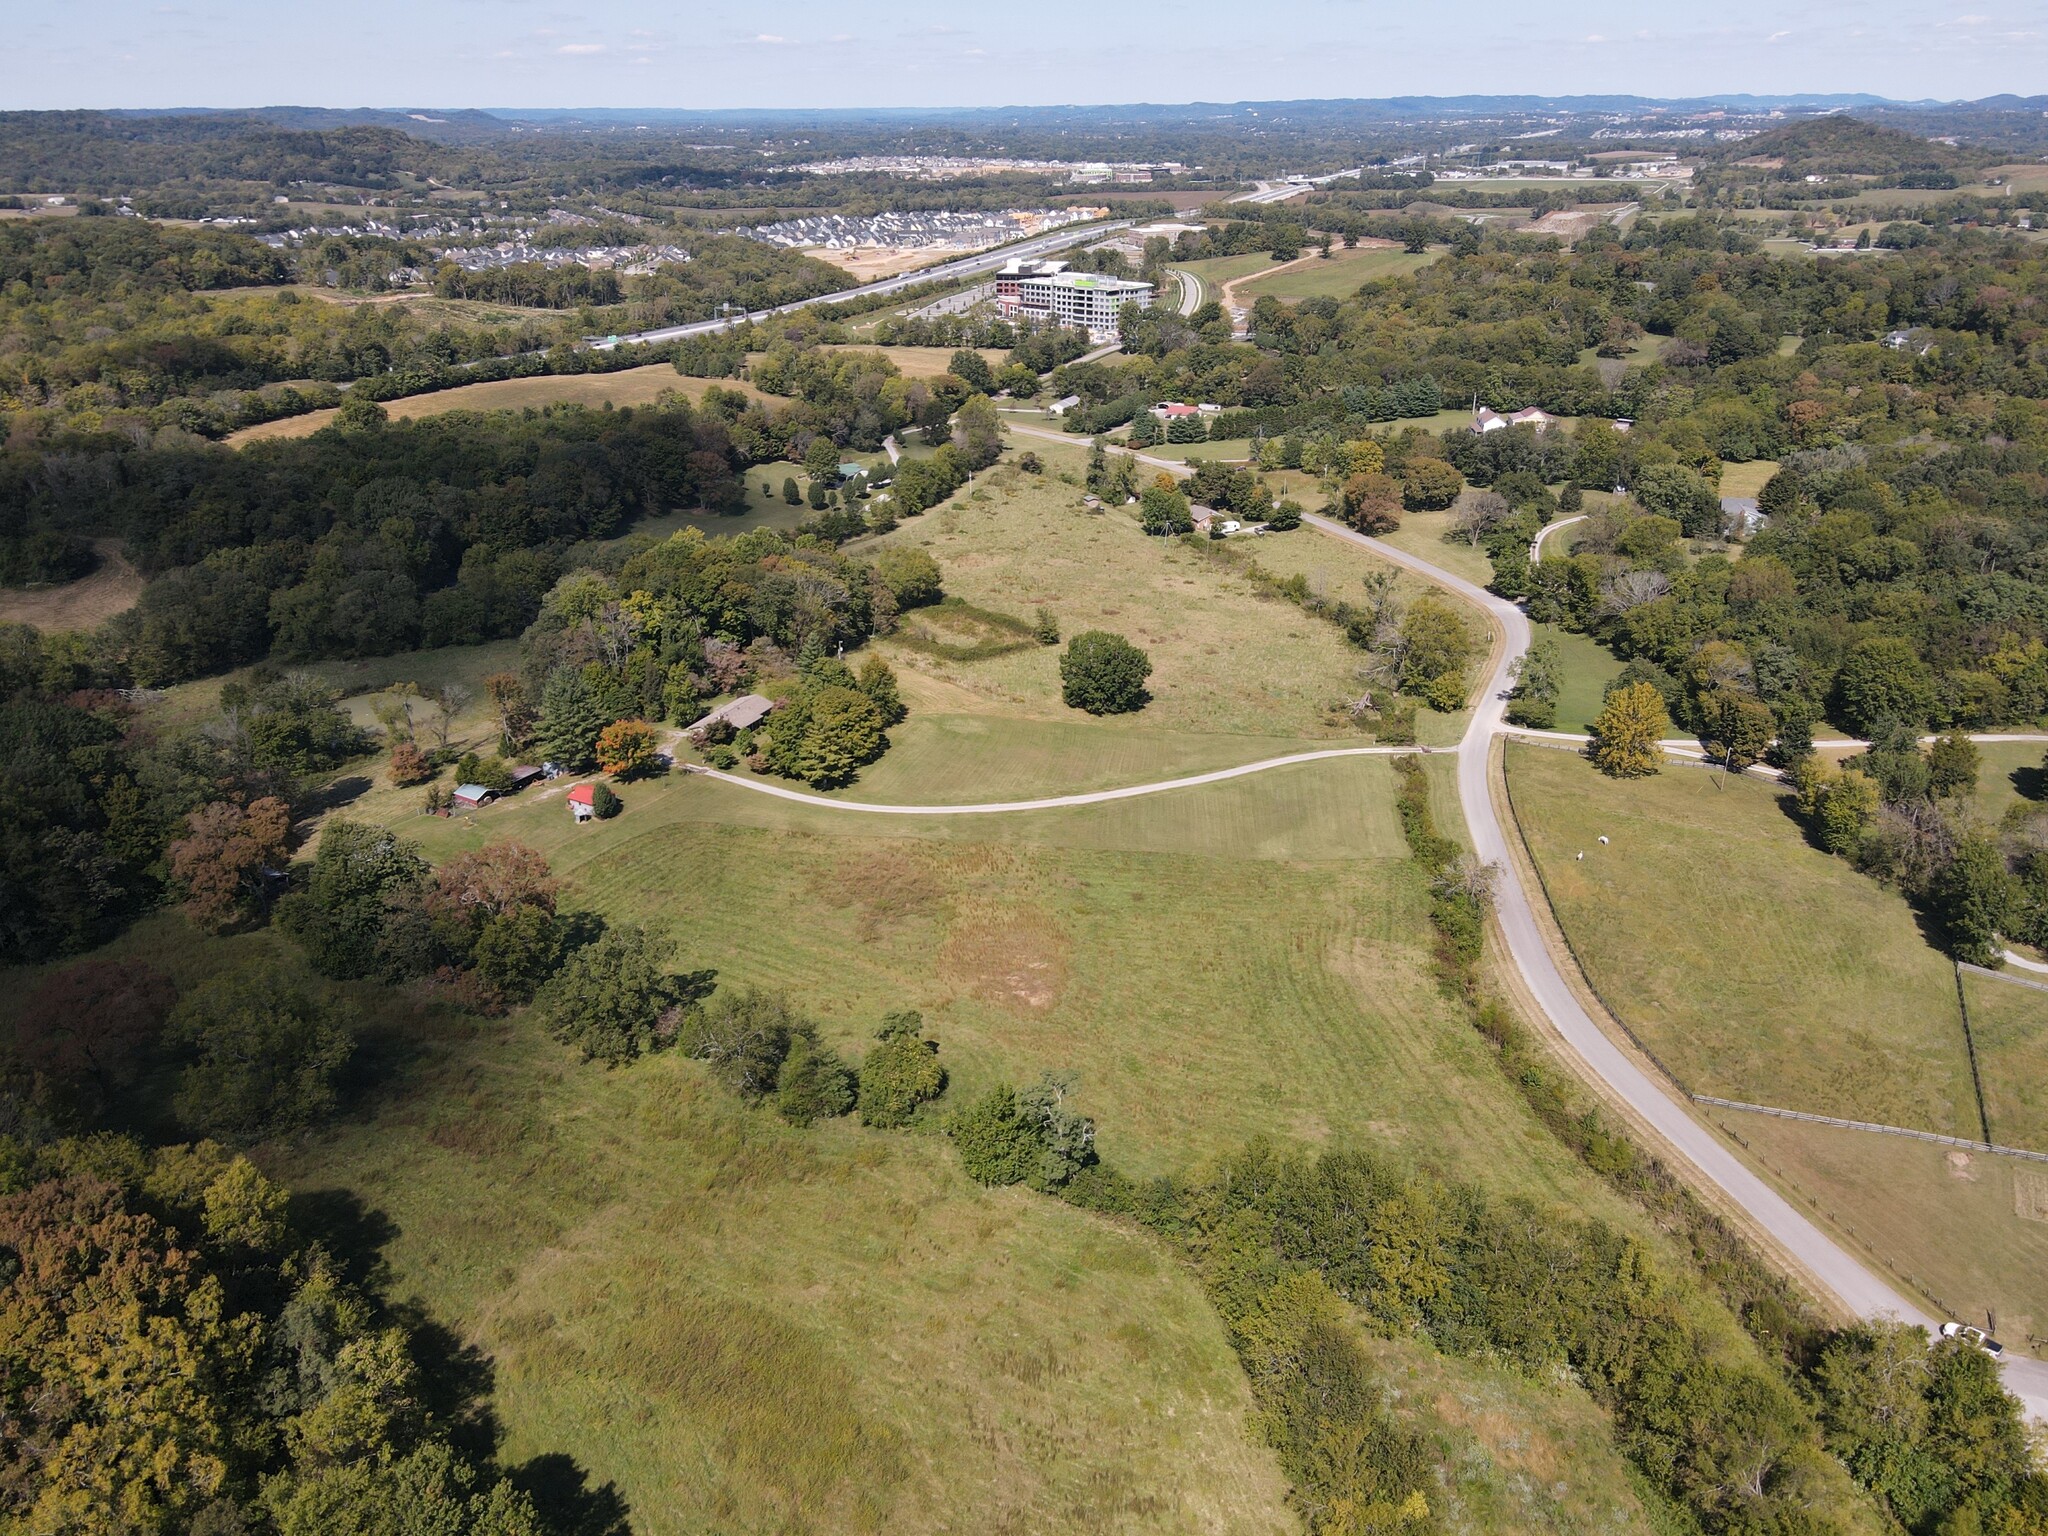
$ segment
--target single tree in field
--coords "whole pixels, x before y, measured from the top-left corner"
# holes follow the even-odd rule
[[[984,394],[990,392],[996,385],[989,365],[979,351],[964,348],[953,352],[949,360],[948,371],[971,388]]]
[[[1096,715],[1137,711],[1149,698],[1144,685],[1152,670],[1148,655],[1120,635],[1097,630],[1077,634],[1069,643],[1059,665],[1065,703]]]
[[[902,701],[896,675],[880,655],[870,655],[863,663],[856,679],[857,687],[875,706],[885,726],[897,724],[905,718],[907,711]]]
[[[1555,709],[1560,690],[1561,659],[1557,642],[1546,636],[1537,640],[1513,665],[1512,672],[1515,682],[1505,714],[1511,723],[1533,729],[1548,729],[1555,724]]]
[[[953,434],[954,443],[969,471],[981,470],[995,463],[1002,451],[1002,425],[992,404],[984,394],[975,394],[967,399],[956,413]]]
[[[656,729],[644,720],[620,720],[607,725],[598,735],[595,745],[595,753],[599,768],[617,778],[630,779],[648,771],[655,764],[658,742]]]
[[[1350,475],[1342,485],[1339,509],[1345,521],[1362,532],[1376,534],[1397,531],[1401,523],[1402,493],[1400,484],[1387,474],[1374,471],[1363,471]]]
[[[1589,756],[1598,768],[1613,777],[1638,777],[1658,773],[1661,768],[1660,740],[1671,727],[1661,694],[1651,683],[1637,683],[1613,692],[1593,724]]]
[[[584,1057],[619,1066],[661,1043],[665,1015],[688,996],[691,983],[665,969],[672,952],[671,944],[632,925],[620,924],[574,954],[542,991],[539,1005],[553,1037],[578,1049]]]
[[[1464,484],[1463,475],[1449,463],[1436,459],[1423,458],[1409,461],[1403,483],[1403,504],[1410,511],[1440,510],[1452,506]]]
[[[804,497],[794,476],[786,476],[782,484],[781,495],[784,502],[791,506],[802,505]]]
[[[471,690],[460,683],[448,682],[436,691],[430,701],[429,723],[434,736],[436,751],[447,751],[454,722],[473,697]]]
[[[1997,845],[1988,837],[1978,833],[1962,839],[1950,861],[1933,879],[1929,903],[1942,924],[1950,951],[1957,960],[1982,967],[1998,965],[2002,959],[2000,936],[2010,917],[2014,899],[2014,884]]]
[[[1728,770],[1739,772],[1761,760],[1770,746],[1777,722],[1768,705],[1750,694],[1733,687],[1717,687],[1699,701],[1705,726],[1703,737],[1708,750],[1721,756]]]
[[[943,1092],[947,1079],[946,1069],[937,1061],[938,1042],[923,1037],[921,1016],[916,1010],[887,1015],[859,1069],[858,1108],[863,1125],[880,1128],[897,1128],[909,1123],[918,1106]]]
[[[610,719],[580,667],[562,666],[551,672],[544,691],[537,744],[546,757],[571,771],[584,771],[594,760],[595,741]]]
[[[289,856],[290,811],[282,800],[265,796],[244,807],[225,801],[206,805],[188,815],[188,836],[172,843],[168,849],[172,878],[185,890],[185,911],[195,925],[218,934],[257,910],[262,898],[265,868],[282,868]]]
[[[1418,598],[1401,622],[1400,690],[1420,699],[1439,712],[1449,712],[1463,706],[1467,691],[1467,674],[1474,644],[1470,630],[1455,609],[1433,596]]]
[[[390,759],[390,776],[393,784],[403,788],[423,783],[434,776],[436,771],[431,761],[412,740],[399,740],[393,747]]]

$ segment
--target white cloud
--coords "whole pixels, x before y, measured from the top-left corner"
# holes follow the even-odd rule
[[[573,43],[558,46],[555,51],[558,55],[571,56],[583,56],[601,54],[607,51],[605,45],[593,43]]]
[[[780,35],[762,33],[755,36],[754,41],[761,44],[772,45],[779,45],[786,44],[789,39]]]
[[[1773,43],[1792,35],[1789,30],[1782,30],[1772,34],[1767,38],[1767,42]]]

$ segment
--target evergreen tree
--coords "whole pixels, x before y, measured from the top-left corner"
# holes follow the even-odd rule
[[[587,771],[594,763],[597,738],[613,718],[602,705],[583,669],[564,665],[549,675],[543,694],[537,745],[542,757],[572,772]]]

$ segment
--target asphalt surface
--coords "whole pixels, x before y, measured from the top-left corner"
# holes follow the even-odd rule
[[[1894,1318],[1933,1329],[1938,1322],[1874,1275],[1744,1164],[1611,1040],[1579,1003],[1538,927],[1530,897],[1510,856],[1507,831],[1494,805],[1490,782],[1491,739],[1502,732],[1512,662],[1529,648],[1530,621],[1518,606],[1398,549],[1314,514],[1304,520],[1324,534],[1355,543],[1446,588],[1490,614],[1507,637],[1458,751],[1458,795],[1476,855],[1499,869],[1494,890],[1497,917],[1511,957],[1542,1010],[1583,1066],[1616,1092],[1669,1146],[1730,1198],[1794,1261],[1850,1311],[1867,1319]],[[2023,1401],[2030,1416],[2048,1422],[2048,1363],[2016,1356],[2009,1348],[2001,1364],[2006,1388]]]
[[[1130,220],[1116,220],[1062,229],[948,263],[848,289],[745,314],[610,337],[592,343],[593,350],[609,350],[617,346],[656,343],[697,335],[712,334],[748,321],[756,321],[818,305],[838,303],[892,293],[931,282],[978,275],[995,270],[1013,258],[1038,256],[1095,240],[1130,226]]]

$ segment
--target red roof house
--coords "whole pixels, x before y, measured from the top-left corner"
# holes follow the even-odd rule
[[[575,820],[579,822],[591,819],[595,816],[594,783],[582,783],[572,787],[567,793],[567,800]]]

